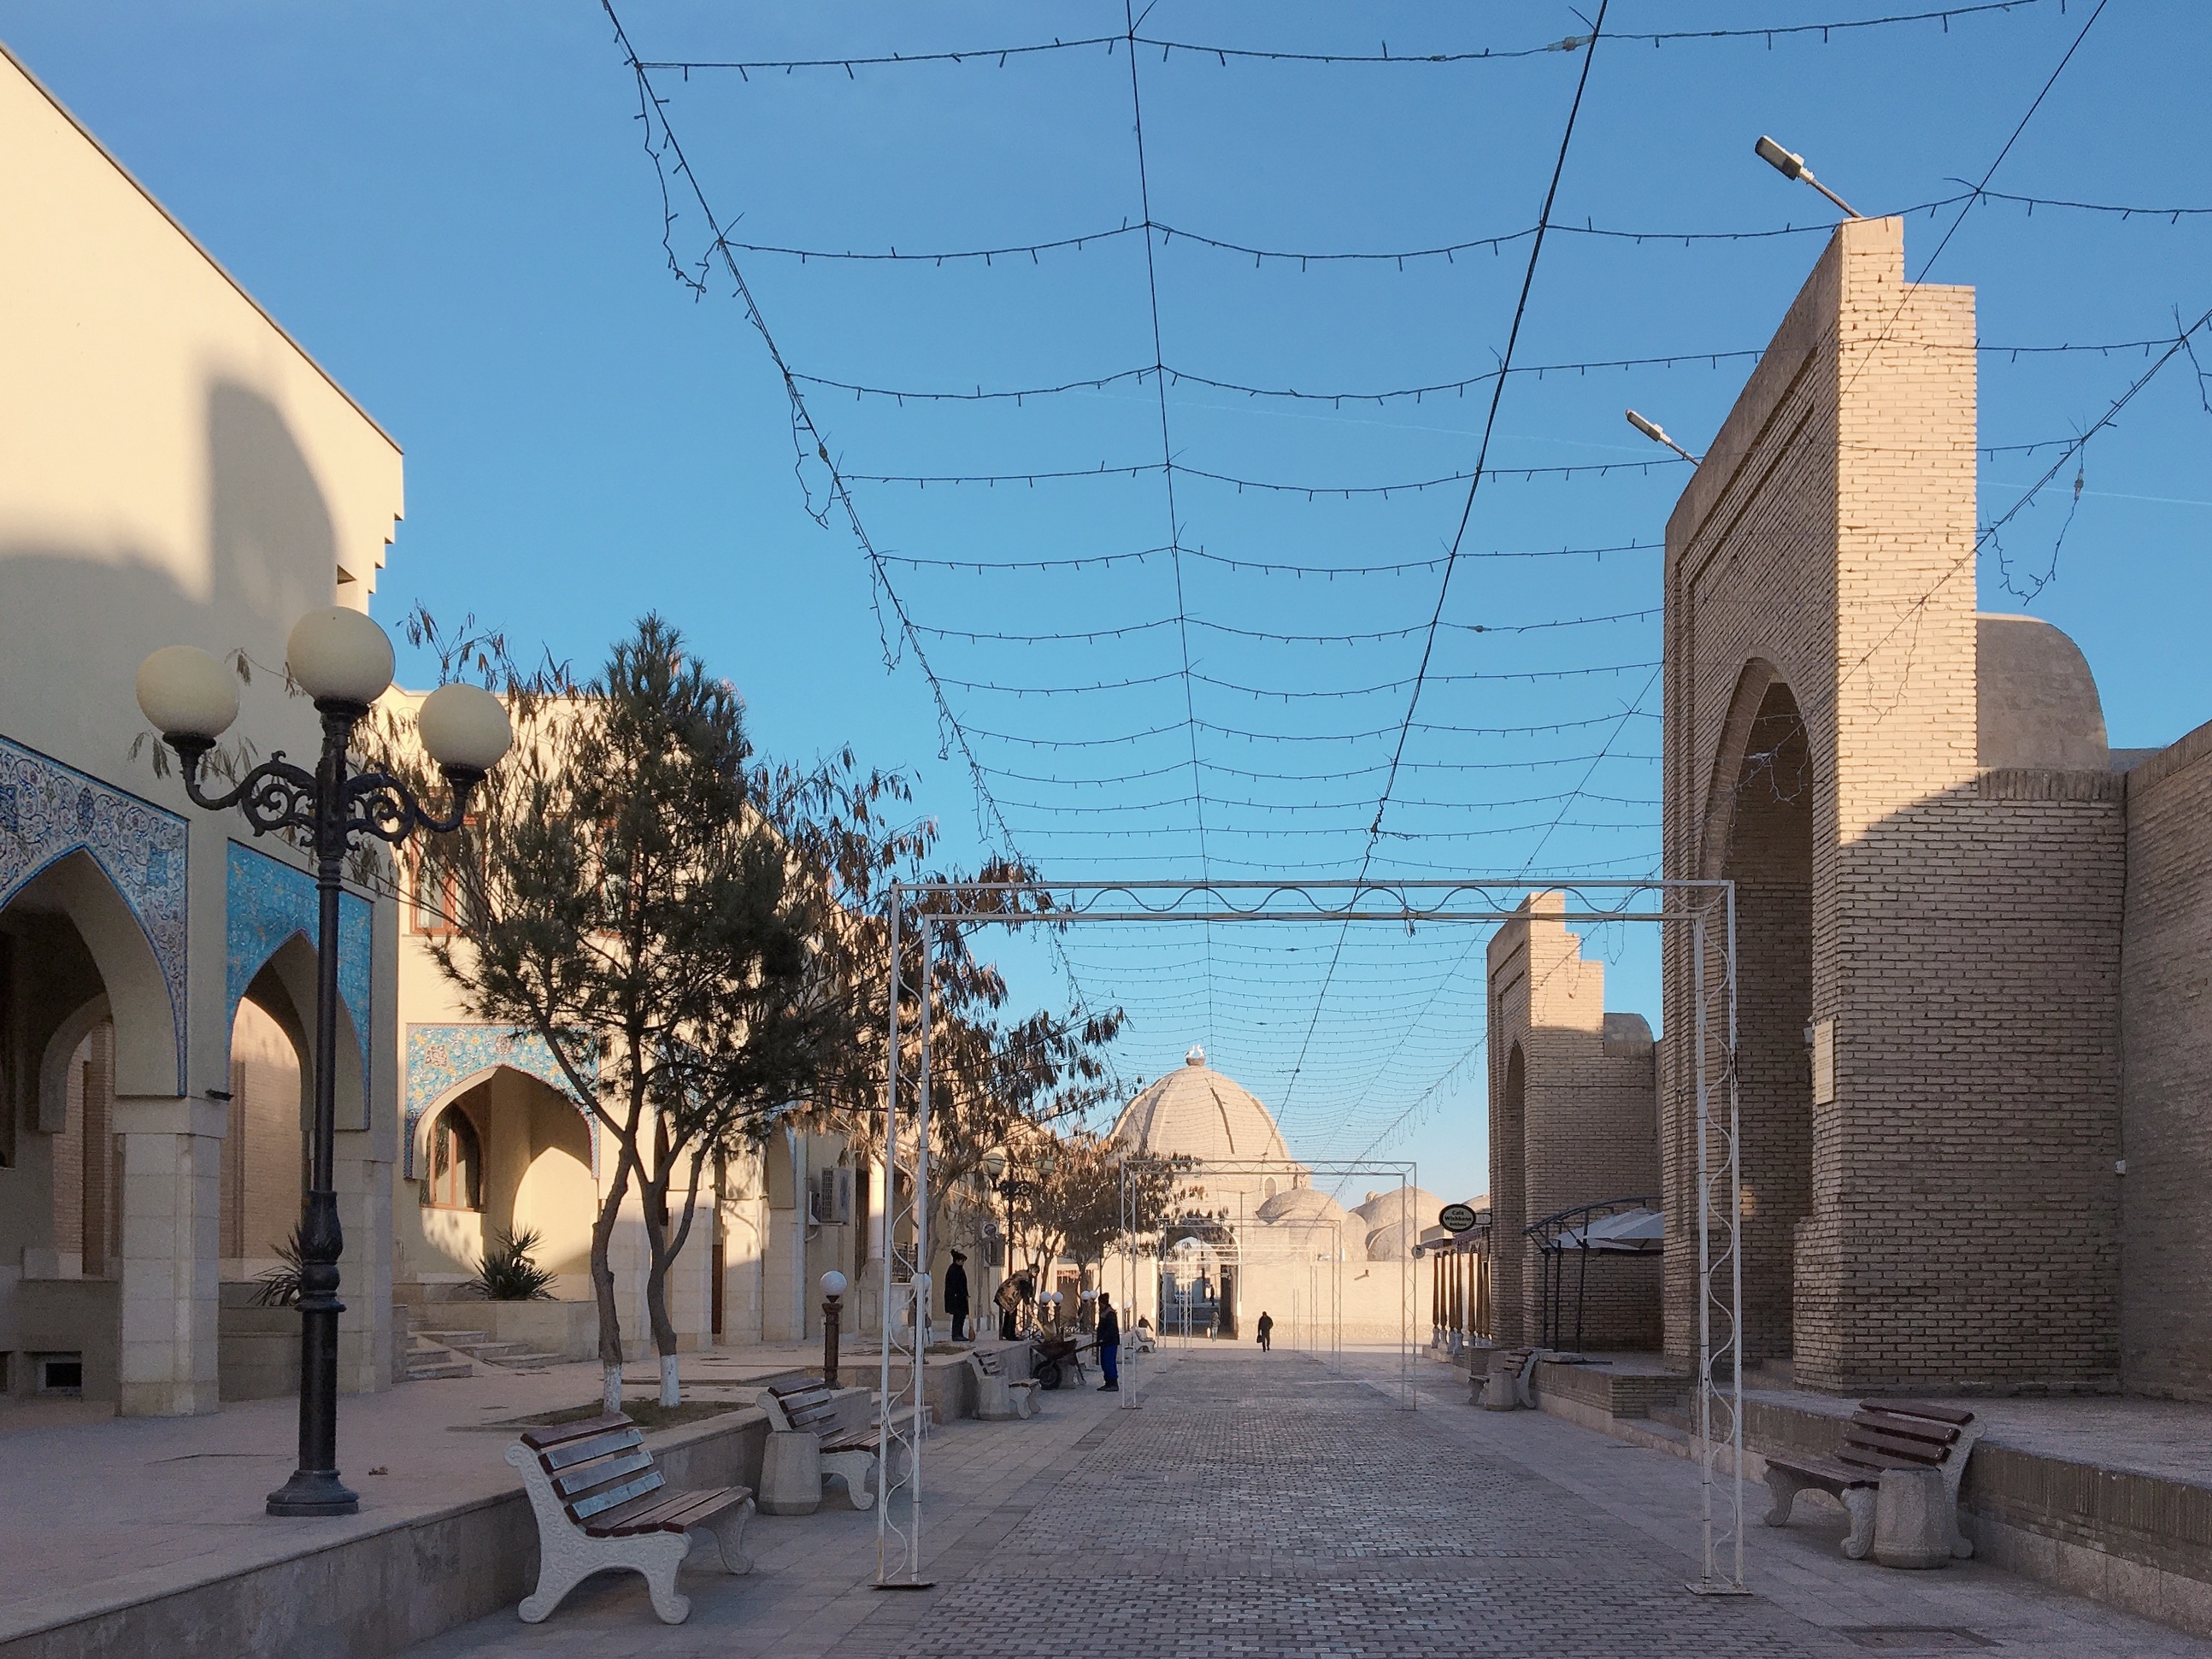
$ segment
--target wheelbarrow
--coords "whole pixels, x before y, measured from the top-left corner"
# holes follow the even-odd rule
[[[1040,1337],[1034,1343],[1032,1376],[1043,1389],[1058,1390],[1064,1383],[1066,1370],[1072,1369],[1078,1382],[1086,1380],[1080,1356],[1083,1344],[1078,1337]]]

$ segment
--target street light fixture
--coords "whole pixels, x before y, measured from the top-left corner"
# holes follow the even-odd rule
[[[1838,208],[1848,218],[1855,220],[1863,217],[1838,195],[1818,179],[1800,155],[1789,151],[1771,137],[1762,135],[1755,143],[1755,154],[1790,179],[1802,182],[1813,187]]]
[[[257,836],[284,828],[308,832],[314,847],[319,904],[310,1178],[300,1227],[300,1310],[303,1325],[298,1465],[289,1480],[266,1500],[270,1516],[324,1516],[356,1513],[359,1497],[343,1484],[336,1467],[336,1407],[339,1262],[343,1243],[333,1185],[339,909],[343,860],[356,840],[371,836],[397,848],[418,828],[445,834],[462,826],[469,796],[512,744],[507,711],[489,692],[457,683],[432,692],[417,714],[418,735],[452,789],[452,809],[443,819],[429,814],[400,781],[378,771],[348,776],[347,750],[354,728],[391,683],[394,659],[388,636],[366,614],[334,605],[310,612],[297,622],[287,641],[287,666],[321,714],[324,747],[312,774],[275,752],[228,793],[211,797],[200,786],[201,763],[239,712],[235,686],[220,663],[198,647],[172,646],[149,654],[136,677],[138,705],[177,755],[188,798],[210,811],[239,806]]]
[[[1631,425],[1649,439],[1670,449],[1695,465],[1699,464],[1699,458],[1692,454],[1670,437],[1661,426],[1644,416],[1632,408],[1625,410],[1626,417]]]

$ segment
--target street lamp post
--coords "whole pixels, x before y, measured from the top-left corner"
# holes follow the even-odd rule
[[[822,1304],[825,1386],[834,1391],[839,1387],[842,1308],[842,1297],[849,1283],[842,1273],[833,1268],[822,1275],[819,1283],[824,1299]]]
[[[452,809],[443,819],[429,814],[400,781],[380,772],[348,775],[348,748],[354,728],[390,684],[394,660],[389,639],[367,615],[336,605],[303,616],[287,639],[287,666],[321,715],[323,743],[319,765],[312,774],[275,752],[226,794],[210,796],[200,785],[201,763],[238,714],[234,681],[212,655],[189,645],[158,649],[142,664],[136,684],[139,706],[178,757],[187,795],[210,811],[238,805],[256,835],[292,828],[313,838],[319,902],[310,1182],[303,1201],[299,1247],[302,1335],[298,1466],[285,1486],[268,1496],[267,1513],[289,1517],[356,1513],[360,1499],[341,1480],[336,1465],[337,1354],[342,1234],[334,1187],[334,1160],[339,907],[343,859],[358,837],[374,836],[396,847],[419,828],[446,834],[461,827],[470,794],[512,744],[507,716],[495,696],[473,687],[453,684],[433,691],[416,714],[420,738],[452,788]]]

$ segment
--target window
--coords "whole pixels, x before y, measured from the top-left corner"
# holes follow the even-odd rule
[[[431,1206],[475,1211],[482,1208],[482,1157],[477,1133],[467,1116],[451,1108],[441,1115],[433,1128],[427,1201]]]
[[[458,872],[449,860],[420,850],[413,857],[410,919],[411,932],[427,936],[456,932],[461,897]]]

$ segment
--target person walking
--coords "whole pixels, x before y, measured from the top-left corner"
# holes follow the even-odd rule
[[[1097,1297],[1097,1337],[1101,1367],[1104,1379],[1099,1391],[1119,1391],[1118,1376],[1119,1320],[1110,1301],[1110,1296],[1102,1291]]]
[[[1271,1342],[1273,1322],[1270,1315],[1263,1310],[1259,1318],[1256,1326],[1258,1344],[1264,1352],[1271,1351]]]
[[[945,1308],[952,1322],[951,1340],[956,1342],[973,1340],[968,1328],[970,1299],[969,1285],[964,1264],[966,1260],[964,1253],[957,1249],[951,1252],[951,1263],[945,1276],[944,1291]]]

